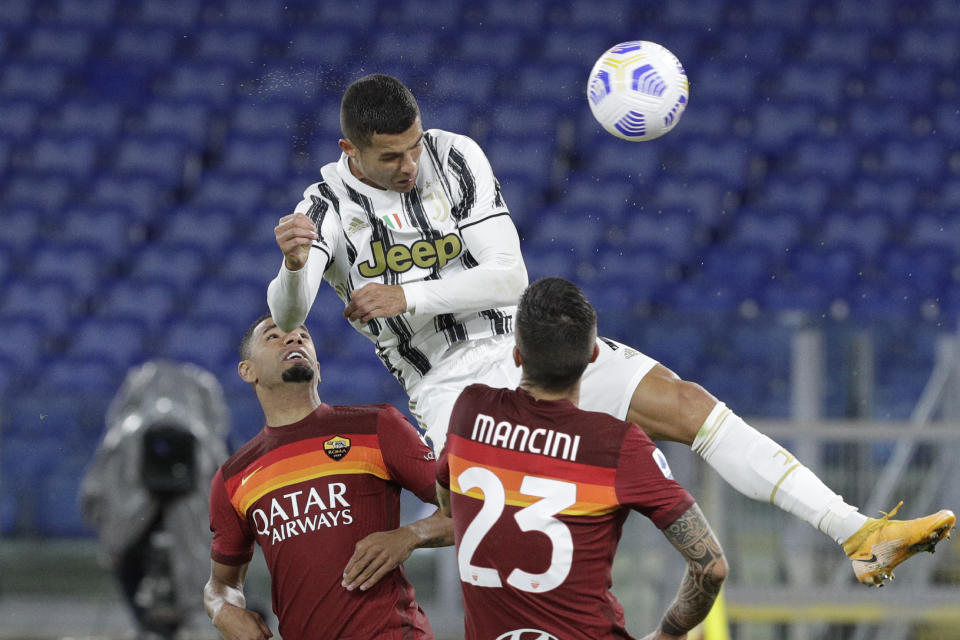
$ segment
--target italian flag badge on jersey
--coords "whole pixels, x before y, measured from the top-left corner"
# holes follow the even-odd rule
[[[392,213],[381,216],[381,218],[387,226],[394,230],[398,230],[402,228],[403,224],[402,219],[399,213]]]

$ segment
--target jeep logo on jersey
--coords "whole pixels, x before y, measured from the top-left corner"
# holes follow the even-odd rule
[[[659,468],[665,477],[672,480],[674,479],[673,475],[666,458],[662,452],[658,448],[653,451],[653,458]]]
[[[380,276],[388,269],[396,273],[403,273],[415,266],[426,269],[436,267],[441,268],[451,260],[459,256],[462,250],[462,242],[456,234],[451,233],[433,240],[418,240],[408,247],[403,244],[392,244],[385,247],[384,242],[379,240],[372,242],[370,246],[373,256],[371,260],[359,264],[358,269],[362,277],[371,278]]]
[[[497,637],[496,640],[559,640],[556,636],[544,631],[536,629],[518,629],[506,632]]]
[[[348,454],[351,446],[351,441],[347,438],[339,436],[336,436],[322,443],[324,450],[327,455],[334,460],[338,461]]]

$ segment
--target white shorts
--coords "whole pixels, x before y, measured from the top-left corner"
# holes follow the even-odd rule
[[[514,364],[512,355],[514,337],[509,335],[492,337],[458,344],[450,348],[417,385],[408,390],[410,413],[417,419],[437,454],[443,447],[453,406],[463,389],[471,384],[482,383],[495,388],[517,388],[521,379],[521,369]],[[632,348],[605,338],[598,338],[599,355],[596,361],[587,366],[581,382],[579,407],[585,410],[604,412],[620,419],[626,418],[632,396],[641,379],[657,364],[655,360]]]

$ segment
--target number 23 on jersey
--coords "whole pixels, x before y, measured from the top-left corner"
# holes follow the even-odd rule
[[[573,553],[573,539],[568,526],[554,516],[576,503],[577,486],[573,483],[533,476],[523,476],[520,494],[542,498],[516,512],[513,517],[523,532],[537,531],[547,535],[552,546],[550,566],[542,573],[530,573],[515,567],[507,577],[507,583],[516,589],[533,593],[547,592],[560,586],[569,575]],[[502,515],[506,504],[506,491],[499,477],[487,468],[469,467],[459,475],[457,481],[463,494],[475,488],[483,492],[483,505],[463,534],[457,555],[461,580],[474,586],[498,588],[503,586],[497,569],[473,565],[473,557],[482,541]]]

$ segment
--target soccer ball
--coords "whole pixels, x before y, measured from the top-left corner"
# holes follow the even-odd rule
[[[615,136],[630,141],[645,141],[660,137],[675,127],[687,104],[689,92],[688,80],[680,61],[668,50],[659,44],[647,41],[631,41],[619,44],[606,51],[595,63],[589,77],[587,94],[592,114],[605,130]]]

